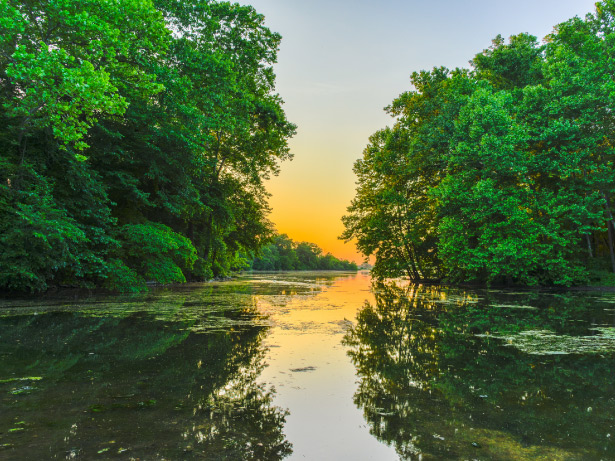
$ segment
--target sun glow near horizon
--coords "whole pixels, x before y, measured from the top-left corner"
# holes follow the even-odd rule
[[[283,36],[275,72],[277,77],[276,90],[285,102],[284,108],[289,120],[298,126],[297,134],[289,143],[294,159],[281,165],[281,173],[267,182],[272,212],[270,217],[279,233],[286,233],[292,240],[312,242],[339,258],[360,262],[364,259],[353,246],[338,239],[344,229],[341,220],[355,193],[354,163],[361,155],[370,135],[394,121],[382,110],[402,92],[411,90],[409,77],[412,72],[442,66],[450,68],[469,66],[468,61],[488,46],[496,35],[508,36],[526,32],[541,38],[550,33],[555,25],[576,15],[582,16],[594,10],[594,0],[521,0],[514,2],[478,0],[469,4],[448,0],[430,2],[393,0],[377,2],[369,0],[346,0],[301,2],[294,0],[243,0],[265,16],[266,26]]]

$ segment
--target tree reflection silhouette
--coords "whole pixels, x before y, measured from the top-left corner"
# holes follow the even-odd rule
[[[193,307],[190,318],[178,321],[175,309],[168,308],[174,318],[143,312],[118,315],[119,310],[93,312],[57,312],[34,316],[12,316],[0,318],[0,455],[25,459],[49,459],[109,457],[141,459],[279,460],[293,452],[283,433],[286,411],[272,405],[272,392],[256,381],[262,369],[265,350],[261,343],[266,331],[254,306],[249,303],[214,315],[204,305],[200,316]],[[166,299],[167,303],[179,302],[179,308],[183,300]]]
[[[344,339],[360,380],[354,399],[370,426],[370,431],[380,440],[394,446],[402,459],[581,459],[602,459],[615,456],[615,447],[611,441],[615,424],[615,389],[612,378],[615,361],[613,353],[553,355],[531,354],[509,346],[499,336],[531,330],[547,330],[570,335],[586,332],[591,322],[604,313],[592,309],[578,296],[527,293],[511,297],[507,293],[486,292],[474,293],[429,286],[382,284],[374,284],[375,304],[366,303],[357,315],[357,322]]]

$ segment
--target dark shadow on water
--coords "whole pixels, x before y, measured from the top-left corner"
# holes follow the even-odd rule
[[[371,433],[383,442],[394,446],[401,459],[549,459],[615,459],[615,320],[613,299],[601,299],[600,295],[574,294],[509,293],[493,291],[471,292],[427,286],[400,286],[393,284],[374,285],[376,304],[366,303],[358,314],[356,325],[348,332],[344,340],[360,380],[354,399],[370,426]]]
[[[264,365],[265,348],[261,344],[269,326],[252,304],[223,303],[210,293],[204,297],[213,299],[213,304],[198,302],[198,297],[179,292],[147,299],[134,298],[115,305],[112,300],[61,308],[21,314],[13,312],[0,317],[0,459],[142,459],[277,460],[285,457],[293,451],[283,432],[286,412],[272,404],[273,392],[256,381]]]

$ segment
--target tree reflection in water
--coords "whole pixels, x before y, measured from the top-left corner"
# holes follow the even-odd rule
[[[615,459],[615,389],[612,378],[615,367],[615,357],[612,350],[598,353],[543,354],[512,347],[507,339],[521,332],[548,330],[559,337],[589,334],[592,325],[613,325],[613,314],[591,306],[592,298],[574,295],[528,293],[512,295],[502,292],[471,293],[428,286],[401,286],[390,283],[374,285],[376,304],[366,303],[357,315],[357,322],[344,339],[360,380],[354,403],[362,409],[371,431],[380,441],[394,445],[401,459]]]
[[[127,459],[210,459],[275,460],[285,458],[292,450],[282,431],[287,412],[272,405],[272,392],[255,380],[263,367],[264,349],[262,341],[267,329],[261,322],[248,322],[259,315],[254,306],[249,304],[229,310],[216,318],[209,311],[183,320],[142,312],[120,315],[121,309],[86,312],[53,312],[40,315],[0,317],[0,457],[23,459],[91,459],[95,457]],[[177,303],[182,308],[182,301],[166,299],[168,312],[180,312],[168,304]],[[222,316],[224,327],[219,327]]]

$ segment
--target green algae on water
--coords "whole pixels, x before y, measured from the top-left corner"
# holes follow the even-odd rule
[[[580,336],[574,336],[561,334],[557,334],[549,330],[531,330],[523,331],[517,334],[504,336],[494,335],[490,337],[501,339],[505,341],[505,345],[516,348],[525,353],[536,355],[557,355],[580,354],[598,354],[611,353],[615,352],[615,327],[595,327],[590,330],[598,332],[596,335]]]

